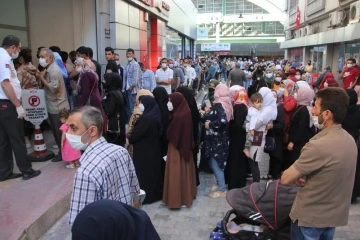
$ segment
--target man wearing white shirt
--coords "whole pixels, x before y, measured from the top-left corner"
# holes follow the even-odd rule
[[[155,74],[155,78],[157,85],[165,88],[168,94],[171,94],[171,85],[173,81],[173,70],[168,67],[168,60],[165,58],[164,57],[161,61],[161,68],[157,69]]]
[[[18,57],[21,47],[21,42],[16,36],[10,35],[5,37],[0,48],[0,182],[15,178],[22,177],[24,181],[37,176],[41,173],[40,169],[36,171],[32,169],[32,165],[27,156],[27,150],[24,137],[22,122],[21,118],[25,117],[25,113],[20,101],[22,91],[21,89],[19,80],[12,60]],[[15,157],[16,163],[22,174],[13,173],[13,151]]]
[[[184,85],[187,86],[191,87],[193,82],[194,81],[196,77],[196,73],[194,68],[193,68],[189,62],[189,59],[185,59],[184,61],[185,77]]]

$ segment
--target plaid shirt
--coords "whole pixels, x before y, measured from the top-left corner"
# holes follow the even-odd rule
[[[146,89],[152,92],[156,86],[155,78],[154,73],[150,70],[148,69],[144,72],[142,72],[140,83],[140,89]]]
[[[125,90],[128,90],[129,88],[134,86],[134,87],[131,93],[134,94],[136,94],[138,90],[139,86],[139,82],[141,74],[141,70],[139,65],[135,60],[131,60],[133,61],[128,62],[127,66],[125,67],[125,71],[124,75],[125,79]]]
[[[116,200],[127,204],[132,205],[135,194],[139,193],[140,189],[138,181],[132,160],[126,149],[116,145],[107,143],[105,139],[102,137],[87,147],[80,160],[81,164],[75,175],[74,184],[71,198],[70,217],[69,223],[72,225],[77,215],[86,205],[98,200],[105,199]]]

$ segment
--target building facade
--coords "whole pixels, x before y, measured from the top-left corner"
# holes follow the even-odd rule
[[[202,55],[207,55],[215,53],[222,55],[245,56],[256,56],[266,58],[268,57],[283,56],[284,51],[280,49],[280,42],[284,40],[284,24],[286,16],[284,11],[285,1],[281,0],[193,0],[198,12],[197,20],[198,30],[196,52]]]
[[[148,68],[156,69],[161,58],[166,57],[176,58],[194,54],[194,42],[196,38],[196,17],[197,11],[191,0],[60,0],[1,0],[0,5],[0,38],[10,34],[17,35],[22,41],[23,46],[31,48],[33,52],[33,58],[36,62],[35,54],[39,46],[59,46],[62,50],[70,52],[81,46],[87,46],[93,48],[95,57],[102,65],[106,64],[104,49],[108,46],[112,47],[120,56],[121,65],[126,63],[125,53],[127,48],[133,48],[137,59],[145,64]]]
[[[338,72],[342,70],[344,66],[344,61],[349,58],[354,58],[358,63],[360,60],[360,1],[348,0],[333,1],[323,0],[288,0],[287,11],[287,21],[285,27],[286,40],[281,43],[281,48],[285,50],[285,57],[291,61],[296,61],[298,66],[302,63],[307,63],[310,59],[313,63],[315,72],[322,72],[326,66],[330,66],[335,76],[338,77]]]

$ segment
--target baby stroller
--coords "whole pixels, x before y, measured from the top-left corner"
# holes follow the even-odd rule
[[[223,220],[219,222],[217,226],[213,231],[209,240],[217,239],[230,240],[290,240],[290,232],[291,220],[289,217],[290,210],[299,188],[294,186],[282,185],[279,181],[269,182],[254,183],[243,188],[230,190],[227,195],[227,200],[229,204],[233,209],[227,212]],[[230,218],[234,213],[235,216],[231,221]]]

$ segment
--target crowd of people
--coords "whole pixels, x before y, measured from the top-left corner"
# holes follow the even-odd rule
[[[216,57],[201,57],[181,59],[161,59],[158,69],[154,73],[135,58],[134,49],[126,50],[127,65],[120,66],[120,57],[110,46],[105,49],[107,63],[105,72],[94,58],[92,48],[82,46],[68,54],[56,46],[39,48],[37,55],[40,66],[34,67],[30,49],[21,49],[21,41],[16,36],[7,36],[3,41],[0,51],[0,112],[0,159],[1,163],[0,181],[22,176],[25,180],[41,174],[31,168],[31,163],[23,154],[30,143],[31,125],[20,119],[25,115],[21,103],[21,89],[44,88],[49,121],[59,152],[53,161],[67,161],[67,168],[77,168],[71,200],[70,223],[77,223],[77,216],[84,218],[90,209],[87,205],[102,199],[116,200],[129,205],[140,206],[140,188],[147,193],[142,205],[161,201],[170,209],[190,207],[196,197],[200,171],[213,173],[217,183],[209,189],[211,198],[225,198],[228,190],[246,186],[248,176],[255,182],[279,178],[285,184],[303,184],[305,190],[330,165],[337,159],[329,157],[323,148],[340,147],[348,145],[336,155],[339,159],[348,150],[349,160],[343,173],[352,168],[349,176],[340,176],[344,195],[349,197],[348,205],[342,204],[343,210],[360,195],[360,165],[354,149],[359,140],[360,120],[360,88],[359,71],[353,59],[349,59],[346,66],[339,76],[345,90],[338,88],[329,67],[315,83],[311,76],[313,69],[310,61],[304,69],[298,69],[285,60],[261,61],[257,59],[220,59]],[[329,132],[337,132],[336,138],[345,140],[341,144],[334,140],[327,145],[314,141]],[[298,208],[302,208],[300,196],[291,215],[299,228],[305,222]],[[11,149],[13,149],[22,175],[12,173]],[[202,89],[207,92],[207,100],[198,106],[195,96]],[[308,159],[317,159],[319,153],[329,158],[327,163],[310,164]],[[340,226],[345,221],[336,221],[324,227]],[[350,137],[339,130],[346,129]]]

